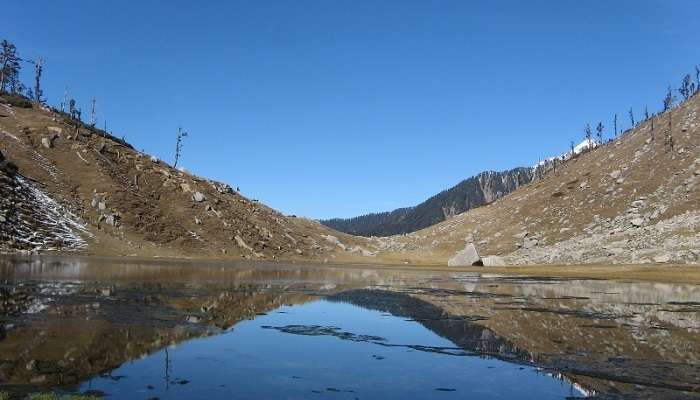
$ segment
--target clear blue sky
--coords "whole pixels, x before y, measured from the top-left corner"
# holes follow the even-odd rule
[[[59,104],[65,84],[87,114],[90,97],[97,97],[99,126],[106,118],[109,130],[154,155],[172,162],[176,128],[181,125],[192,134],[185,144],[182,165],[194,173],[240,186],[242,192],[285,212],[317,218],[354,215],[412,205],[480,171],[534,164],[538,159],[565,151],[571,140],[582,140],[585,122],[610,124],[615,111],[627,127],[629,106],[639,115],[645,104],[658,110],[667,85],[676,83],[700,61],[700,0],[405,1],[319,0],[271,1],[7,1],[1,7],[0,37],[14,42],[24,57],[45,57],[45,92],[51,104]]]

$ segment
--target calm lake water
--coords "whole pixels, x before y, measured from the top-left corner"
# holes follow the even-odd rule
[[[440,399],[695,398],[700,398],[700,290],[697,286],[589,280],[535,278],[377,268],[146,261],[75,258],[0,258],[0,390],[16,394],[52,391],[60,393],[98,393],[113,399],[256,399],[265,398],[314,399]]]

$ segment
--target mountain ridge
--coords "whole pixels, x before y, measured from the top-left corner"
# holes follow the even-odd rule
[[[373,213],[351,218],[337,218],[321,220],[322,224],[339,231],[353,235],[368,236],[388,236],[413,232],[443,221],[470,209],[487,204],[529,183],[535,178],[538,167],[517,167],[509,170],[499,171],[485,171],[463,180],[457,184],[430,197],[416,206],[396,209],[392,211]]]

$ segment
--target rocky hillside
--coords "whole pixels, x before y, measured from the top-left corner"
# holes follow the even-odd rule
[[[226,184],[199,177],[173,168],[164,162],[134,149],[131,145],[104,132],[74,120],[67,115],[38,104],[0,96],[0,248],[0,252],[80,251],[87,254],[189,257],[222,257],[264,259],[329,259],[369,255],[352,237],[340,234],[310,220],[287,217],[254,200],[246,198]]]
[[[372,249],[381,259],[410,262],[445,263],[471,243],[480,255],[498,256],[484,259],[487,264],[515,264],[644,263],[659,262],[700,263],[700,108],[700,95],[696,94],[680,105],[644,121],[614,140],[572,157],[530,184],[485,206],[473,209],[433,226],[407,235],[373,239]],[[468,251],[460,254],[462,259],[470,255]]]
[[[413,232],[449,219],[463,212],[489,203],[531,182],[535,175],[535,168],[516,168],[511,170],[499,172],[491,171],[484,172],[464,180],[455,186],[432,197],[415,207],[401,208],[390,212],[369,214],[347,219],[338,218],[320,221],[325,225],[339,231],[355,235],[368,236],[388,236]]]

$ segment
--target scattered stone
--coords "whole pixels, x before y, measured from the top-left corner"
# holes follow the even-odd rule
[[[192,197],[192,199],[196,202],[203,202],[205,199],[206,201],[206,196],[200,192],[196,191]]]
[[[487,256],[483,258],[482,259],[483,266],[494,267],[505,266],[507,265],[505,261],[502,257],[498,256]]]
[[[644,223],[644,219],[642,218],[635,218],[630,221],[630,222],[633,226],[637,227],[641,227]]]
[[[526,238],[523,243],[522,247],[525,249],[530,249],[538,245],[538,240],[534,238]]]
[[[111,214],[106,216],[105,219],[105,223],[112,226],[117,227],[119,226],[121,218],[119,214],[115,213],[116,214]]]
[[[524,231],[514,235],[512,236],[517,239],[521,239],[521,240],[525,238],[529,233],[530,232]]]
[[[52,148],[53,146],[52,140],[48,137],[44,137],[41,139],[41,143],[43,146],[44,147],[48,149]]]
[[[615,180],[616,180],[621,177],[621,172],[620,170],[616,170],[610,173],[610,177]]]
[[[663,254],[653,257],[653,261],[657,263],[667,263],[672,260],[671,259],[670,255],[666,254]]]
[[[240,247],[249,251],[253,251],[252,247],[249,246],[239,235],[235,235],[235,237],[234,238],[239,247]]]

